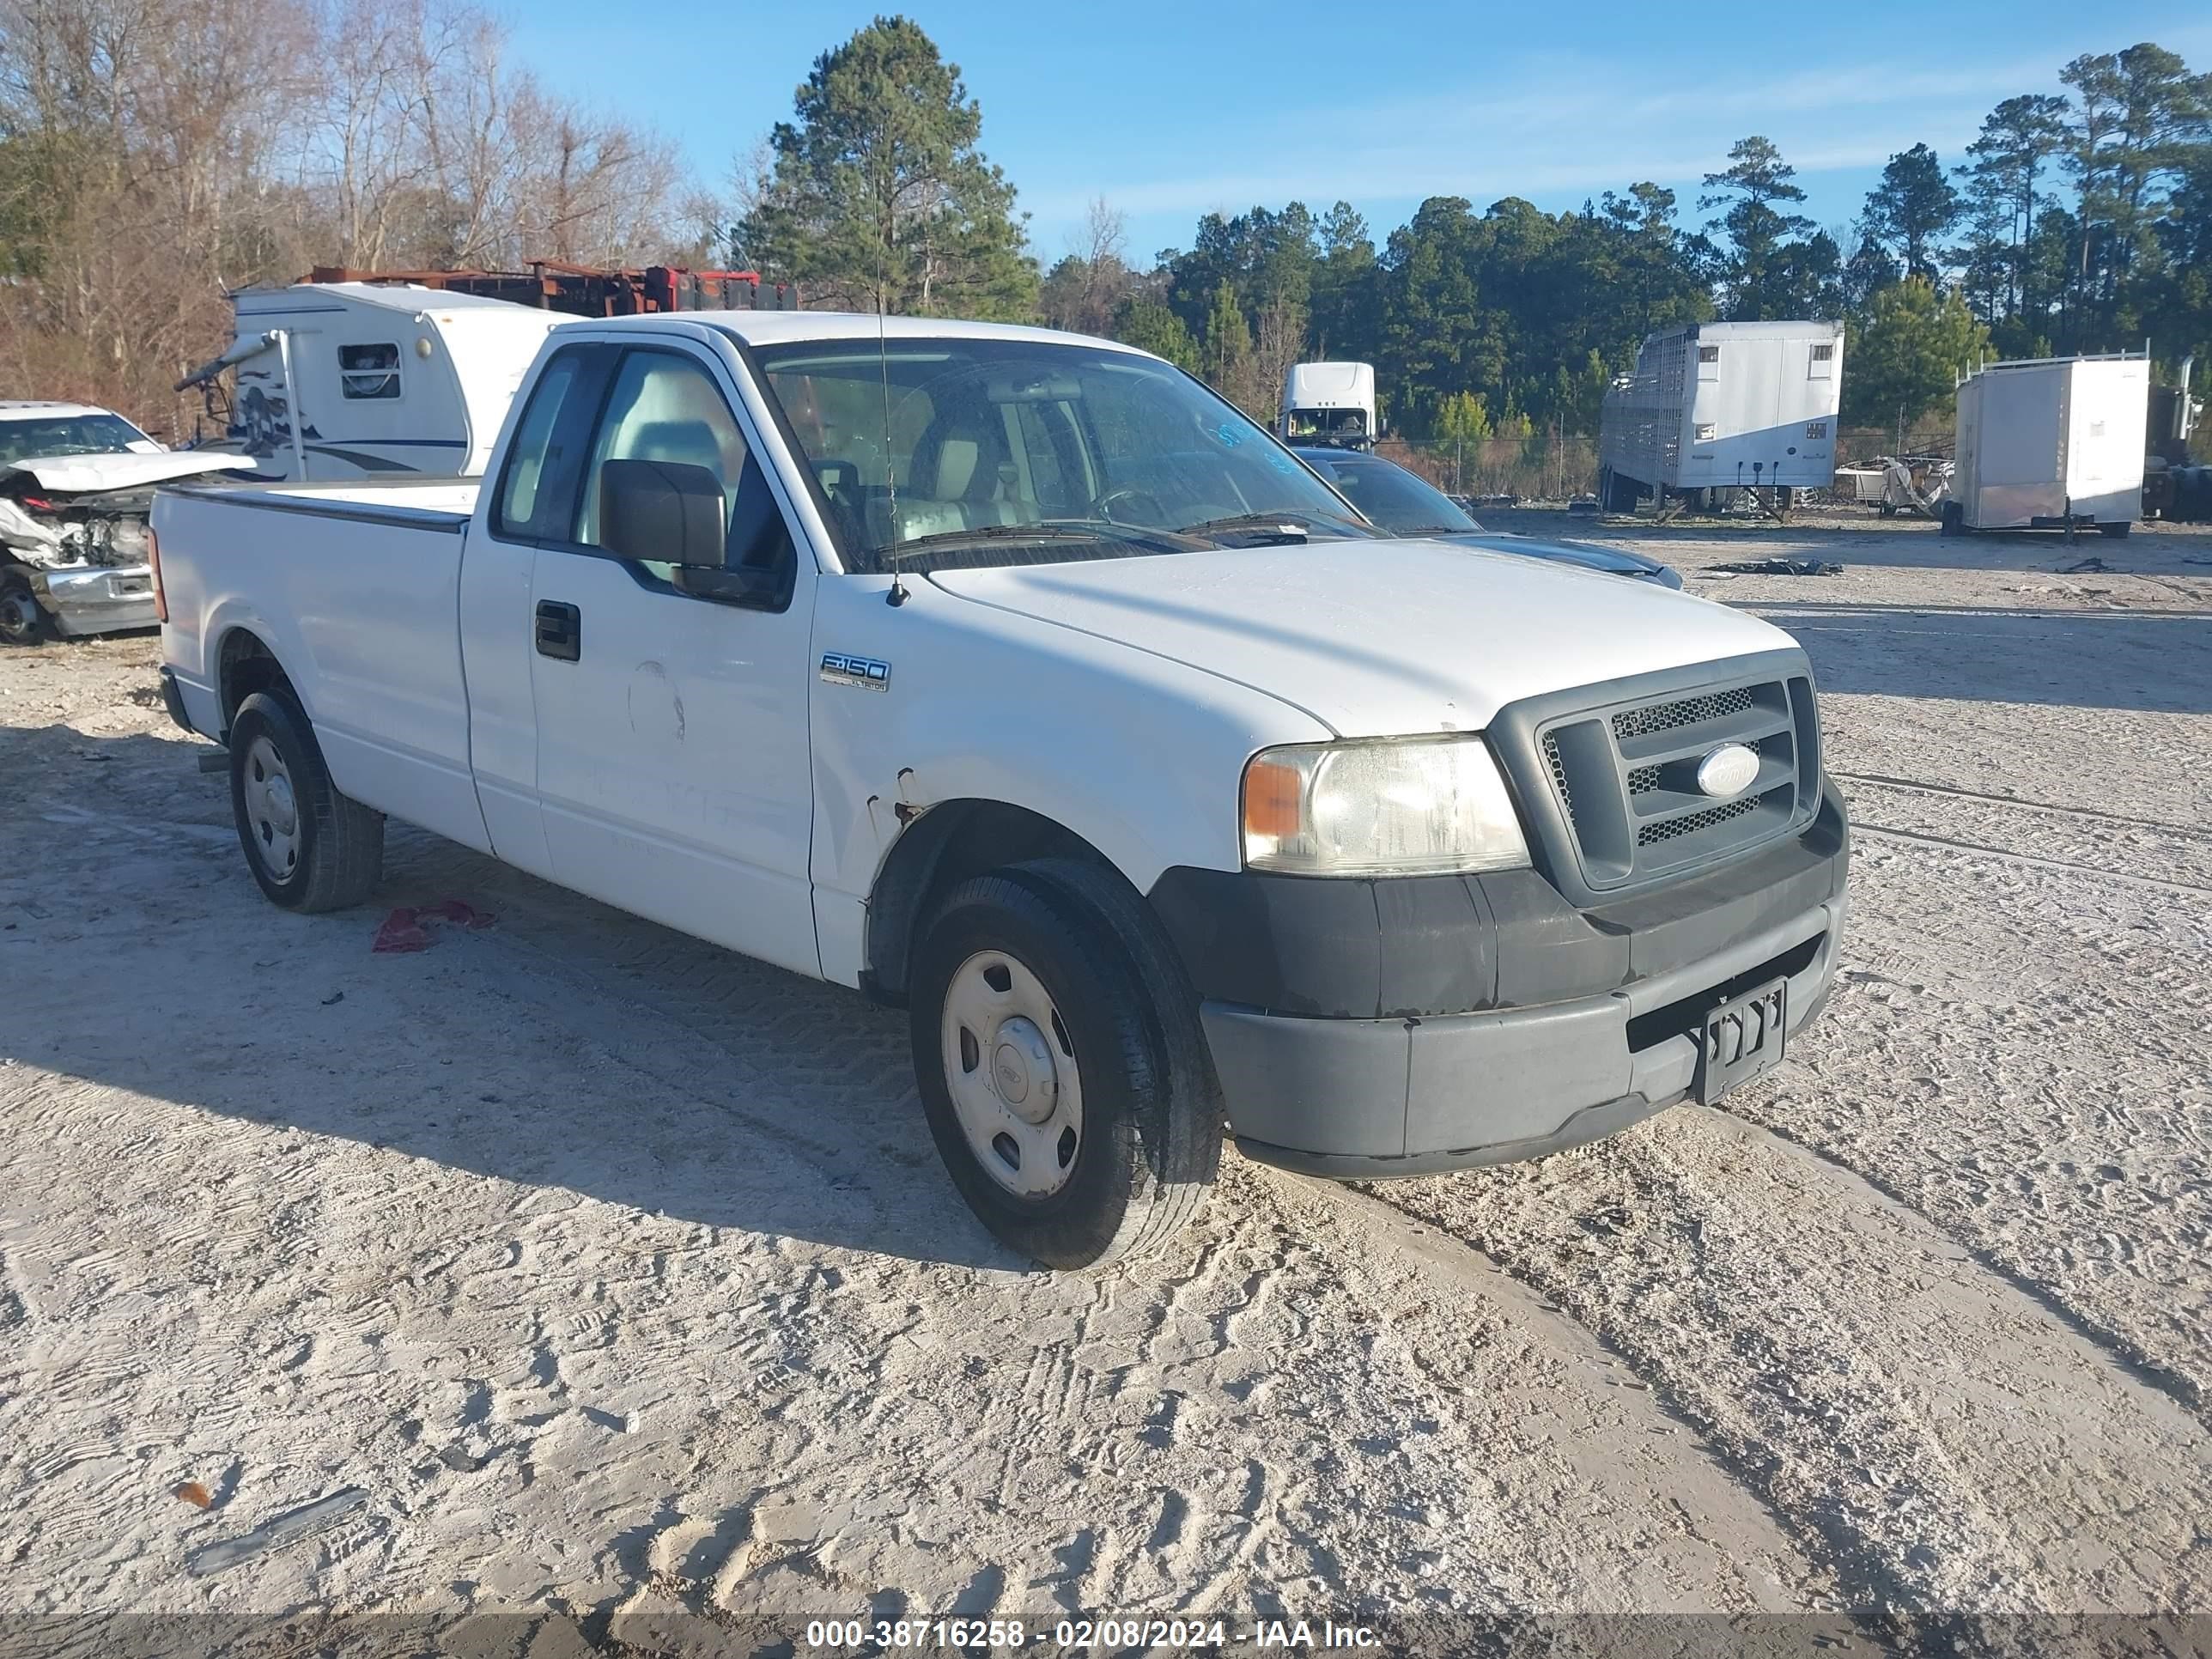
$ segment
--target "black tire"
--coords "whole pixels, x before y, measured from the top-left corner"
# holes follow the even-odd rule
[[[2101,523],[2097,526],[2100,534],[2112,538],[2125,538],[2133,528],[2130,523],[2124,521]]]
[[[1948,537],[1963,536],[1966,532],[1962,504],[1955,501],[1947,501],[1942,504],[1941,511],[1940,534]]]
[[[18,566],[0,570],[0,643],[23,646],[35,646],[53,636],[52,619],[32,590],[27,574]]]
[[[288,690],[278,689],[247,696],[233,717],[228,738],[232,801],[239,836],[250,869],[266,897],[282,908],[313,914],[362,904],[372,893],[380,877],[385,823],[383,816],[343,794],[332,783],[307,719]],[[292,805],[295,838],[288,858],[271,854],[270,823],[249,811],[248,788],[266,781],[256,747],[264,741],[274,748]]]
[[[1090,1270],[1156,1250],[1182,1231],[1201,1207],[1218,1170],[1225,1114],[1182,964],[1137,895],[1112,872],[1074,860],[1050,859],[1019,864],[960,883],[947,894],[918,944],[909,978],[910,1032],[916,1079],[931,1132],[953,1182],[984,1224],[1008,1247],[1050,1268]],[[1042,1196],[1020,1195],[992,1175],[964,1133],[947,1074],[944,1020],[954,976],[980,952],[1010,956],[1042,985],[1061,1020],[1066,1059],[1079,1062],[1083,1127],[1061,1187]]]

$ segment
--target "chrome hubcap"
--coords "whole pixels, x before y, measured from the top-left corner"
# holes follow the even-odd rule
[[[264,737],[255,738],[245,759],[243,794],[247,823],[257,854],[268,873],[279,880],[289,879],[297,866],[300,850],[300,823],[296,800],[288,769],[272,741]]]
[[[963,1134],[980,1164],[1002,1188],[1020,1196],[1036,1198],[1058,1192],[1071,1177],[1083,1129],[1080,1074],[1068,1030],[1043,986],[1024,965],[1002,951],[982,951],[963,962],[948,988],[942,1022],[943,1058],[947,1085]]]

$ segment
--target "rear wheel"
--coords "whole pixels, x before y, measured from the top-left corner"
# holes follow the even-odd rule
[[[229,736],[233,809],[241,845],[257,882],[270,901],[288,908],[314,913],[350,907],[366,901],[380,878],[384,817],[340,793],[331,781],[306,715],[285,690],[253,693],[243,701],[233,719]]]
[[[1948,537],[1962,536],[1966,533],[1962,505],[1955,501],[1947,501],[1942,506],[1940,534]]]
[[[1138,899],[1112,872],[1072,860],[1039,860],[963,882],[947,895],[917,950],[910,982],[910,1035],[918,1085],[933,1137],[957,1188],[987,1227],[1010,1248],[1055,1269],[1092,1268],[1159,1248],[1194,1217],[1218,1172],[1224,1120],[1219,1094],[1183,971]]]
[[[20,568],[0,568],[0,642],[24,646],[36,645],[49,638],[52,631],[52,619],[31,589],[28,574]]]

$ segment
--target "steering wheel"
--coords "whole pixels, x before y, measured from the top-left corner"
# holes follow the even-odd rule
[[[1111,508],[1115,502],[1141,500],[1149,505],[1156,526],[1160,515],[1160,503],[1152,492],[1137,486],[1124,486],[1109,491],[1093,500],[1089,508],[1089,516],[1109,523],[1127,524],[1135,528],[1151,527],[1133,521],[1115,519]]]

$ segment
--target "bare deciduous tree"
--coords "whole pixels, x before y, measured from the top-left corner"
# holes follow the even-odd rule
[[[672,146],[659,135],[552,93],[507,59],[504,28],[468,0],[0,0],[0,265],[13,280],[0,294],[0,376],[23,395],[70,396],[114,404],[173,436],[189,417],[167,388],[227,339],[229,289],[293,279],[319,263],[358,267],[514,266],[543,258],[591,264],[639,264],[699,243],[675,201],[680,173]]]

